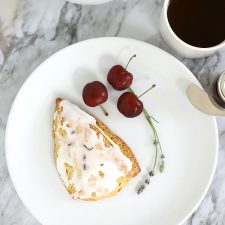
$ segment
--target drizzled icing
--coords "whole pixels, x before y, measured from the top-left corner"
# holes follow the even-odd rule
[[[65,100],[60,102],[62,113],[55,112],[54,119],[57,123],[57,127],[55,133],[59,145],[59,149],[57,154],[56,165],[61,178],[67,188],[74,198],[78,198],[83,199],[102,196],[109,194],[117,188],[118,184],[117,180],[121,177],[127,175],[132,168],[132,162],[121,151],[118,145],[113,142],[107,137],[104,134],[96,124],[96,119],[83,111],[78,107]],[[92,126],[96,127],[99,131],[98,133],[94,130]],[[106,139],[108,144],[105,143]]]

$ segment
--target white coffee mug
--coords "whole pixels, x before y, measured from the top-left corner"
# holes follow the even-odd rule
[[[165,0],[163,8],[160,19],[160,31],[162,35],[163,38],[168,45],[168,46],[172,48],[175,52],[184,57],[193,58],[198,58],[211,55],[221,48],[225,46],[225,41],[215,46],[206,48],[202,48],[193,46],[188,44],[183,41],[175,34],[170,25],[168,19],[167,13],[170,0]]]

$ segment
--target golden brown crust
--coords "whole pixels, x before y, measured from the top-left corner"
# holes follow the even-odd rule
[[[115,195],[126,186],[132,177],[134,177],[140,172],[140,168],[138,163],[134,155],[131,150],[125,142],[119,137],[112,132],[107,126],[97,119],[96,120],[96,127],[94,126],[90,127],[96,131],[96,133],[100,134],[111,139],[112,141],[113,142],[119,146],[122,153],[131,160],[132,164],[132,168],[130,172],[125,176],[120,177],[117,181],[118,185],[116,189],[112,192],[106,195],[102,196],[98,196],[98,198],[93,192],[92,198],[83,199],[81,200],[90,201],[99,200],[104,198],[111,197]],[[53,124],[53,135],[55,144],[54,146],[54,150],[55,160],[56,160],[58,156],[59,144],[56,136],[55,133],[57,129],[57,121],[58,120],[54,119]],[[60,102],[62,101],[61,97],[56,99],[56,104],[55,111],[60,115],[63,109],[60,106]],[[69,193],[72,194],[77,191],[76,190],[74,186],[66,187]],[[108,146],[109,142],[106,137],[105,142]]]

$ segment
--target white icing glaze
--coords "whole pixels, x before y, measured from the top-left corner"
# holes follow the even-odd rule
[[[119,146],[112,142],[109,138],[105,136],[112,146],[106,147],[103,138],[103,132],[98,136],[94,130],[90,128],[90,124],[96,126],[96,119],[83,111],[78,107],[65,100],[62,100],[59,106],[64,108],[60,116],[56,111],[54,117],[57,121],[58,126],[56,133],[60,146],[56,162],[57,168],[61,178],[66,186],[72,184],[75,188],[77,192],[71,195],[75,198],[91,198],[94,191],[97,197],[109,194],[118,187],[117,179],[127,174],[132,168],[132,162],[120,150]],[[65,163],[69,164],[74,170],[73,176],[69,179],[66,172]],[[66,135],[63,137],[59,132],[60,128],[66,131]],[[64,119],[64,124],[60,124],[63,117]]]

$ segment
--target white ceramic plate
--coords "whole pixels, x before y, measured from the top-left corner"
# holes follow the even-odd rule
[[[174,225],[180,223],[189,216],[198,205],[207,191],[215,169],[217,158],[217,129],[215,119],[196,110],[188,101],[185,95],[186,87],[190,84],[199,84],[190,71],[176,59],[165,52],[149,44],[134,40],[119,38],[99,38],[77,43],[62,50],[52,56],[43,63],[32,73],[19,92],[12,107],[8,122],[6,136],[6,152],[9,171],[17,192],[25,205],[36,218],[44,225],[91,225],[138,225]],[[54,102],[57,97],[65,98],[77,104],[106,123],[111,129],[128,143],[139,161],[142,173],[130,182],[128,186],[115,197],[95,202],[85,202],[72,200],[65,189],[60,180],[55,167],[53,156],[52,122],[54,109]],[[138,196],[135,189],[152,162],[154,151],[151,139],[152,133],[143,115],[133,119],[128,119],[124,117],[117,111],[116,104],[117,99],[121,93],[111,89],[106,80],[107,73],[110,67],[118,63],[125,65],[130,57],[136,52],[137,56],[130,65],[129,69],[134,75],[133,88],[138,95],[154,83],[158,86],[142,98],[146,107],[160,123],[157,127],[166,158],[165,172],[154,177],[148,189]],[[94,80],[100,80],[109,87],[109,100],[105,105],[110,115],[107,119],[98,108],[89,108],[83,104],[81,94],[83,85]]]

